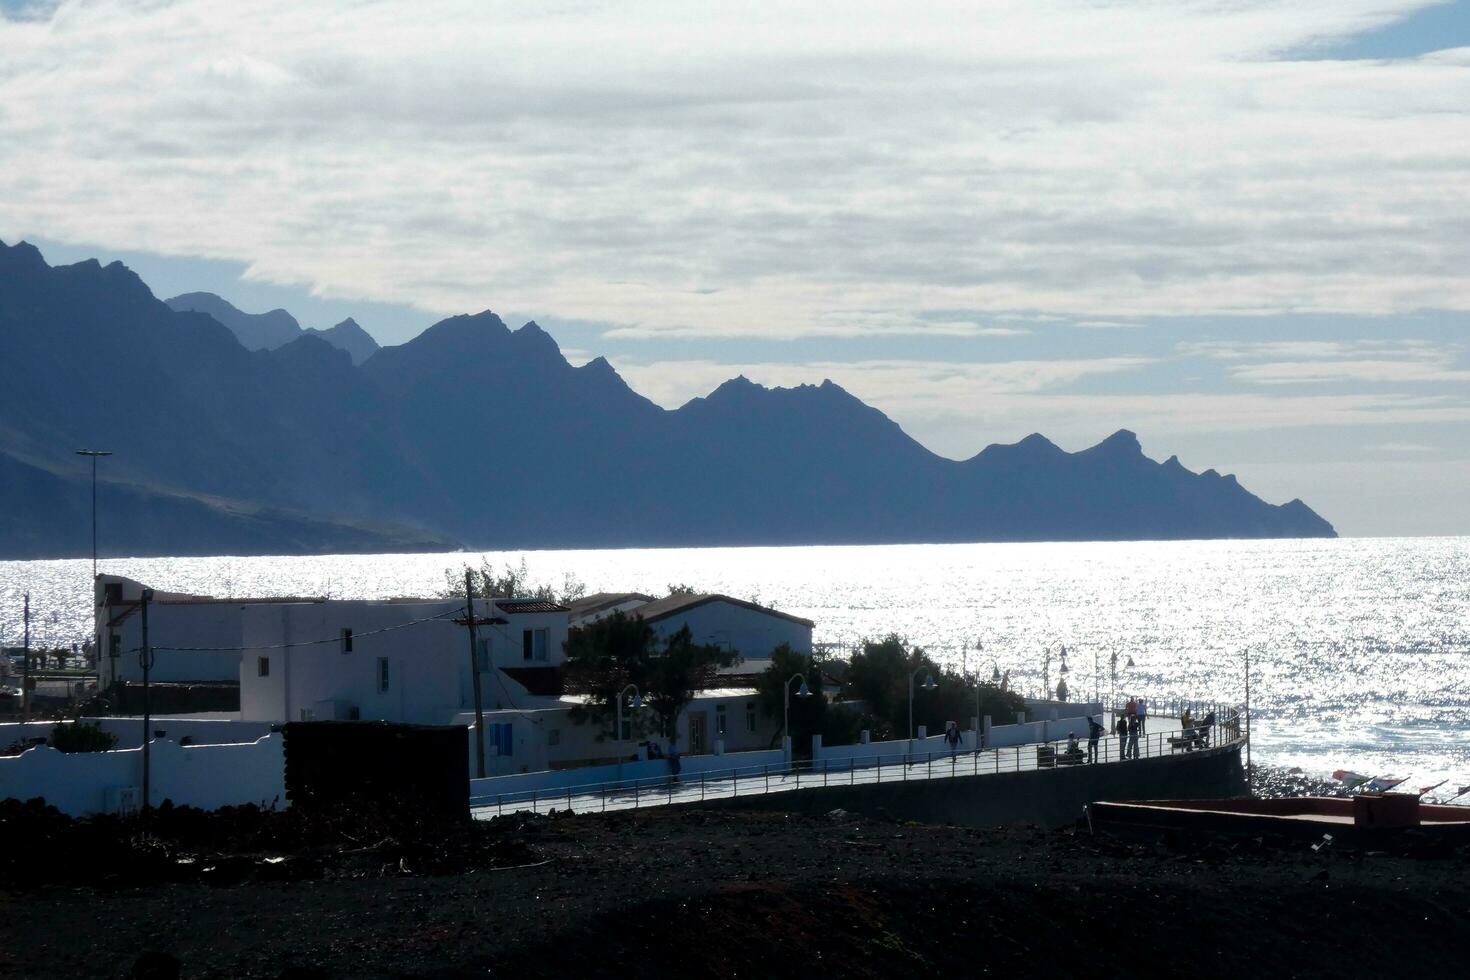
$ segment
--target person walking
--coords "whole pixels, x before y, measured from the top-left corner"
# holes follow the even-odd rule
[[[1129,717],[1127,724],[1128,736],[1128,757],[1137,760],[1139,757],[1139,746],[1140,724],[1138,716],[1136,714]]]
[[[952,760],[956,757],[961,738],[961,734],[959,730],[956,722],[951,721],[948,724],[945,734],[945,741],[949,748]]]
[[[1094,717],[1088,716],[1087,720],[1089,728],[1087,759],[1088,763],[1096,763],[1098,759],[1098,747],[1099,741],[1104,731],[1103,727]]]

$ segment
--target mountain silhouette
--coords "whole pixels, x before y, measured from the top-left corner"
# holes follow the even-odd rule
[[[353,319],[349,317],[330,328],[323,330],[315,328],[308,328],[305,333],[318,336],[330,344],[347,352],[355,365],[360,365],[379,349],[379,344]]]
[[[351,317],[325,330],[313,328],[303,330],[294,316],[285,310],[277,309],[259,314],[245,313],[217,295],[209,292],[192,292],[179,295],[165,301],[169,308],[177,312],[197,312],[206,314],[229,329],[247,350],[274,350],[295,341],[304,335],[313,335],[340,349],[347,351],[355,364],[361,364],[380,347]]]
[[[1332,527],[1299,501],[1273,506],[1248,493],[1234,478],[1146,458],[1136,436],[1125,430],[1082,452],[1066,453],[1038,434],[958,462],[934,455],[883,414],[831,382],[773,390],[738,377],[670,412],[636,393],[602,357],[575,368],[535,322],[512,330],[492,312],[449,317],[399,346],[351,352],[321,331],[302,331],[272,347],[257,330],[254,349],[202,299],[160,301],[120,263],[50,267],[34,246],[0,244],[0,361],[12,366],[8,415],[0,430],[0,503],[31,521],[0,524],[0,555],[81,554],[90,546],[89,528],[67,507],[45,520],[46,500],[75,500],[90,478],[73,449],[93,446],[116,452],[101,465],[103,548],[137,554],[442,549],[452,542],[482,548],[1143,539],[1332,536]],[[272,328],[294,318],[272,314]]]

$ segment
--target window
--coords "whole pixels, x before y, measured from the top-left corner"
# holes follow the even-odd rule
[[[477,670],[482,673],[487,672],[491,669],[490,642],[489,638],[478,638],[476,654]]]
[[[523,660],[545,662],[548,658],[548,629],[523,629]]]
[[[258,671],[258,676],[263,678],[269,676],[270,672],[270,657],[258,657],[257,667]]]
[[[550,747],[559,746],[561,741],[561,733],[560,729],[549,729],[547,735],[547,745]]]
[[[384,657],[377,658],[378,692],[388,692],[390,684],[390,671],[388,658]]]
[[[746,702],[745,712],[746,718],[746,725],[748,733],[755,733],[757,729],[756,726],[756,707],[754,701]]]
[[[113,658],[118,658],[121,654],[121,647],[122,639],[120,634],[114,633],[109,635],[109,656]]]
[[[104,604],[109,605],[120,605],[123,601],[122,583],[104,583]]]
[[[493,723],[488,726],[487,737],[487,744],[495,749],[496,754],[503,756],[509,756],[513,754],[513,723]]]
[[[716,706],[716,735],[722,737],[727,734],[727,714],[726,705],[722,703]]]
[[[341,652],[345,654],[353,652],[353,631],[349,628],[341,628]]]

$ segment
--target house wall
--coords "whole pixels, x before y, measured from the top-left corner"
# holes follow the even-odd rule
[[[463,607],[457,602],[393,603],[345,601],[306,605],[265,605],[245,609],[245,653],[239,665],[242,719],[275,721],[350,717],[355,708],[358,719],[443,724],[474,705],[469,640],[466,628],[453,622]],[[509,619],[509,625],[479,627],[479,637],[489,658],[476,657],[476,663],[494,668],[481,672],[482,705],[489,711],[524,704],[529,697],[523,687],[498,672],[498,667],[555,667],[564,662],[567,613],[503,614],[487,603],[476,602],[476,617]],[[524,660],[522,634],[527,629],[547,629],[546,660]],[[353,630],[352,652],[346,654],[338,637],[344,627]],[[380,657],[388,663],[388,690],[380,690]],[[259,658],[270,658],[269,675],[260,677]],[[330,642],[272,649],[322,638]]]
[[[171,604],[166,601],[155,601],[149,605],[149,640],[154,649],[154,662],[150,672],[151,680],[157,682],[183,682],[192,681],[233,682],[238,678],[240,655],[238,649],[215,651],[187,651],[170,649],[171,644],[178,647],[214,647],[237,648],[242,645],[242,616],[245,606],[220,604]],[[100,659],[99,682],[103,687],[114,681],[141,682],[143,674],[138,652],[142,647],[141,613],[135,610],[122,622],[101,633],[104,656]],[[121,654],[115,658],[107,655],[110,634],[120,637]],[[98,611],[105,626],[106,609]]]
[[[209,809],[251,803],[264,806],[285,807],[283,735],[276,733],[247,744],[183,746],[169,740],[154,740],[150,747],[150,795],[154,805],[170,799],[175,804]],[[93,753],[63,753],[44,745],[11,758],[0,758],[0,797],[24,800],[40,797],[72,817],[107,811],[119,789],[142,786],[142,748]]]
[[[687,624],[696,642],[721,646],[751,658],[765,658],[778,645],[785,643],[798,653],[810,656],[812,644],[812,629],[784,618],[716,600],[669,616],[650,624],[659,636],[666,639]]]

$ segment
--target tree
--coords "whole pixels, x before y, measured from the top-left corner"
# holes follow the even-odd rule
[[[715,645],[693,643],[691,629],[686,625],[667,639],[660,654],[650,659],[648,677],[648,690],[645,694],[645,701],[659,720],[661,731],[671,734],[676,731],[677,718],[699,690],[712,687],[720,668],[729,666],[739,659],[735,653]]]
[[[564,604],[580,599],[586,592],[586,585],[569,572],[564,574],[560,590],[547,582],[532,583],[526,560],[522,557],[517,567],[507,563],[498,572],[487,559],[478,570],[468,565],[445,569],[446,586],[439,594],[446,598],[462,598],[464,594],[464,580],[467,571],[470,577],[471,590],[475,597],[485,599],[508,598],[537,598]]]
[[[909,681],[916,674],[913,701],[913,723],[915,727],[924,726],[930,734],[940,734],[947,722],[953,721],[963,729],[967,727],[976,710],[976,690],[974,682],[954,671],[943,669],[920,648],[910,648],[896,634],[879,641],[866,641],[861,650],[853,655],[847,674],[844,695],[863,702],[876,737],[907,737],[909,730]],[[1025,707],[1022,697],[987,683],[980,686],[980,715],[1006,720]],[[923,681],[932,675],[937,685],[933,690],[923,690]]]
[[[74,722],[70,724],[57,725],[52,731],[49,745],[64,753],[91,752],[109,751],[116,746],[116,737],[110,733],[103,731],[99,725]]]
[[[764,716],[780,720],[786,715],[787,698],[784,689],[789,681],[790,688],[789,711],[793,744],[799,750],[808,748],[812,734],[826,734],[824,726],[828,707],[822,688],[821,673],[811,658],[795,651],[784,642],[770,652],[771,665],[756,679],[757,702]],[[791,679],[797,673],[802,674],[811,692],[811,697],[796,697],[801,681]],[[772,747],[786,733],[781,725],[771,741]]]
[[[619,612],[570,631],[565,646],[568,691],[586,696],[586,702],[573,710],[572,719],[579,723],[591,722],[611,732],[617,713],[615,700],[629,683],[635,685],[662,733],[674,732],[677,719],[697,691],[712,683],[720,667],[735,663],[735,655],[718,647],[694,643],[687,626],[660,644],[653,628],[636,615]],[[647,730],[636,713],[624,711],[624,718],[632,720],[635,733]]]

